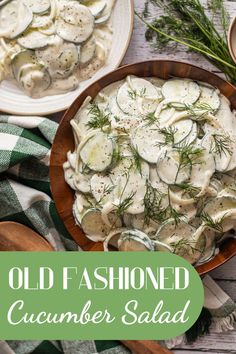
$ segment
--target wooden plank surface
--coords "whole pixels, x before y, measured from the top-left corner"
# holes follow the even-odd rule
[[[173,59],[186,61],[212,71],[219,73],[219,71],[203,57],[198,54],[186,51],[184,47],[173,49],[168,48],[161,52],[153,49],[150,46],[145,40],[144,36],[145,30],[144,26],[137,17],[135,18],[134,29],[130,45],[126,55],[123,61],[123,64],[127,64],[150,59]],[[236,330],[221,334],[215,333],[202,337],[192,345],[186,346],[173,350],[173,354],[202,354],[204,353],[219,354],[231,353],[236,354]],[[236,256],[233,259],[221,267],[211,273],[211,275],[224,290],[236,301]],[[226,7],[229,11],[231,19],[236,15],[236,0],[232,1],[225,1]],[[135,0],[135,11],[142,12],[144,4],[144,0]]]

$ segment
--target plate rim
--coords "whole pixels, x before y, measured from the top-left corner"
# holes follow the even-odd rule
[[[125,56],[131,41],[132,33],[133,35],[134,25],[134,15],[135,17],[134,2],[136,0],[128,0],[128,4],[130,8],[130,22],[129,31],[126,39],[126,43],[124,48],[117,63],[105,74],[103,74],[95,80],[89,84],[90,85],[86,87],[76,96],[78,96],[91,85],[95,82],[111,72],[111,71],[115,70],[120,67],[120,65]],[[24,111],[19,112],[16,110],[12,110],[9,106],[9,109],[4,108],[1,108],[1,103],[0,105],[0,112],[6,113],[11,115],[28,116],[42,116],[51,115],[55,113],[66,111],[70,106],[70,105],[66,107],[63,109],[59,108],[46,111],[40,111],[40,108],[37,113],[23,112]],[[55,95],[51,97],[62,96],[63,96],[63,94],[59,95]],[[71,104],[75,101],[76,98],[75,98]],[[87,80],[83,81],[86,82]],[[115,0],[118,1],[120,0]]]

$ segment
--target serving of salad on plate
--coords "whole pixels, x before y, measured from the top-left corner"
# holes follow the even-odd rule
[[[1,0],[0,5],[0,80],[12,80],[28,96],[36,98],[65,93],[75,90],[81,82],[90,78],[106,63],[112,44],[112,28],[110,18],[116,0],[85,0],[81,1],[55,0]]]

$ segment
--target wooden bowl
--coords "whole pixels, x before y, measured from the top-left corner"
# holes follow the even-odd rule
[[[66,112],[59,126],[52,148],[50,167],[50,174],[52,194],[59,214],[65,225],[68,231],[81,248],[86,251],[103,251],[102,243],[95,243],[89,240],[84,234],[80,227],[75,224],[74,218],[72,212],[72,207],[74,200],[74,192],[66,183],[64,177],[63,164],[67,159],[67,152],[74,149],[74,141],[70,121],[74,116],[87,96],[95,97],[101,89],[114,82],[123,79],[128,75],[134,75],[142,77],[146,77],[155,76],[164,79],[175,77],[189,78],[200,81],[204,81],[218,88],[231,102],[232,108],[236,109],[236,91],[235,87],[218,76],[210,72],[196,66],[186,63],[176,61],[162,60],[157,60],[153,61],[148,61],[124,66],[114,71],[95,82],[84,91],[80,95]],[[215,256],[212,260],[196,268],[201,275],[217,267],[236,254],[236,240],[230,240],[222,245],[219,255]]]

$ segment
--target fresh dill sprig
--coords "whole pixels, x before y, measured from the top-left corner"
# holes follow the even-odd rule
[[[156,189],[152,187],[151,183],[147,180],[146,183],[146,192],[144,198],[144,215],[145,223],[149,225],[150,218],[151,220],[159,222],[159,215],[161,207],[160,208],[161,201],[164,195],[164,194],[160,192]]]
[[[146,224],[148,225],[150,220],[150,219],[159,223],[161,223],[169,219],[173,219],[176,225],[178,224],[183,216],[183,214],[178,212],[173,208],[171,204],[169,192],[169,188],[168,187],[168,192],[167,194],[159,192],[157,189],[153,188],[151,184],[147,180],[146,185],[146,193],[144,199],[144,219]],[[161,205],[162,199],[168,196],[168,199],[169,203],[166,208],[162,208]]]
[[[103,207],[102,204],[107,195],[111,193],[114,190],[115,186],[116,185],[105,185],[103,190],[103,194],[100,199],[95,205],[97,207],[101,208]]]
[[[144,116],[143,119],[143,120],[147,122],[147,125],[153,125],[155,123],[159,124],[159,120],[158,119],[155,115],[155,112],[151,113],[149,113]]]
[[[111,124],[109,118],[110,115],[109,114],[105,114],[98,106],[97,104],[93,102],[93,103],[90,104],[89,113],[92,117],[87,124],[88,127],[94,129],[100,129],[103,131],[105,127],[109,127],[110,129]]]
[[[209,113],[213,113],[214,111],[214,110],[209,104],[205,103],[188,104],[184,103],[176,102],[171,102],[173,103],[168,103],[167,106],[169,108],[173,108],[177,110],[178,111],[186,111],[190,113],[193,117],[197,117],[199,121],[200,120],[202,119]]]
[[[162,128],[158,128],[159,133],[161,133],[164,137],[165,140],[164,143],[157,143],[160,145],[174,145],[175,141],[175,135],[177,131],[177,129],[173,127],[164,127]]]
[[[142,159],[138,152],[137,148],[133,147],[135,146],[130,145],[129,147],[132,154],[133,160],[133,162],[130,167],[132,168],[134,166],[140,174],[141,176],[142,174]]]
[[[220,233],[224,232],[223,231],[222,223],[224,218],[224,216],[222,216],[222,218],[215,220],[208,214],[209,213],[204,212],[201,214],[201,218],[204,223],[204,225]]]
[[[133,100],[135,100],[137,97],[137,91],[135,90],[129,89],[128,92],[129,97]]]
[[[105,185],[104,188],[103,193],[105,194],[109,194],[114,190],[115,186],[113,185]]]
[[[213,139],[213,143],[212,141],[210,152],[212,152],[220,156],[221,158],[222,154],[227,155],[227,154],[232,155],[233,151],[232,152],[232,148],[230,145],[232,142],[231,138],[227,135],[217,134],[212,134]]]
[[[140,97],[144,97],[146,93],[146,89],[145,87],[141,89],[140,89],[139,93],[138,91],[133,89],[129,89],[128,92],[129,97],[133,100],[137,99],[138,95]]]
[[[194,186],[187,182],[183,182],[181,183],[176,183],[170,186],[171,187],[177,187],[181,189],[192,198],[195,199],[197,194],[200,192],[200,188]]]
[[[132,192],[131,194],[122,201],[118,204],[120,205],[114,205],[116,206],[116,210],[115,211],[117,216],[122,217],[127,209],[133,204],[133,198],[136,192]]]
[[[82,171],[81,169],[82,174],[87,174],[91,172],[91,170],[88,164],[86,164],[82,162]]]
[[[145,9],[143,16],[136,12],[136,14],[147,27],[145,36],[147,41],[149,41],[153,47],[160,49],[165,48],[169,43],[173,43],[183,45],[187,47],[191,50],[202,54],[221,71],[225,73],[226,77],[233,83],[236,84],[236,66],[231,57],[227,43],[228,17],[223,0],[209,0],[211,5],[207,10],[200,0],[146,0]],[[148,15],[149,3],[163,10],[164,15],[155,17],[149,23],[144,17]],[[212,12],[214,16],[216,12],[220,18],[221,28],[218,30],[217,21],[209,14]]]
[[[178,241],[174,242],[171,242],[170,245],[173,249],[173,253],[181,255],[184,255],[190,251],[191,251],[193,255],[196,252],[202,252],[202,250],[198,249],[192,245],[195,245],[196,243],[197,242],[186,239],[183,238]]]
[[[192,168],[193,165],[200,164],[200,163],[198,160],[199,158],[202,154],[204,150],[203,148],[197,148],[190,144],[191,145],[187,145],[176,147],[177,151],[179,155],[179,166],[178,171],[176,177],[177,179],[178,173],[178,172],[186,167],[188,167]]]
[[[114,149],[113,148],[112,158],[112,162],[116,164],[118,164],[123,158],[123,156],[121,152],[119,147],[118,147]]]

